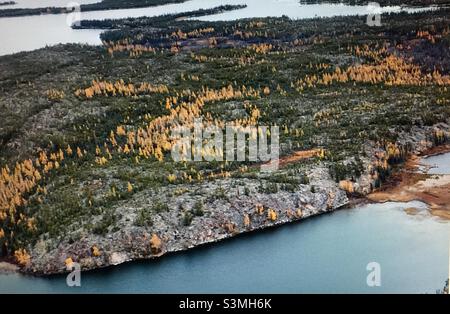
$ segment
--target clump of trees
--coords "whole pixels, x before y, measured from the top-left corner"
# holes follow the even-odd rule
[[[52,154],[49,161],[46,154],[41,153],[41,157],[34,161],[30,159],[24,161],[20,163],[16,163],[14,170],[10,170],[8,165],[0,169],[0,245],[1,254],[8,254],[19,249],[23,249],[22,245],[25,245],[20,237],[34,232],[36,228],[35,219],[29,216],[26,207],[29,202],[28,196],[35,192],[46,193],[46,188],[39,185],[48,166],[51,162],[52,167],[59,166],[62,160],[60,154]],[[41,200],[37,198],[38,203]]]
[[[334,162],[330,165],[329,170],[330,175],[334,179],[336,183],[349,179],[350,181],[354,181],[361,176],[364,169],[361,160],[357,157],[356,160],[345,164],[341,162]]]
[[[51,101],[57,102],[62,100],[63,98],[64,100],[65,95],[64,91],[59,90],[55,89],[51,89],[46,91],[46,95],[48,100]]]
[[[433,131],[431,136],[431,140],[435,146],[441,145],[447,142],[448,140],[448,136],[446,132],[438,129]]]
[[[431,73],[423,73],[419,66],[402,57],[388,52],[387,47],[390,45],[386,42],[380,47],[371,47],[367,44],[362,46],[350,47],[350,51],[358,57],[366,59],[373,60],[362,64],[351,65],[346,69],[336,66],[333,72],[326,72],[321,75],[314,74],[305,76],[292,84],[301,92],[306,88],[313,88],[322,85],[327,86],[339,83],[346,83],[351,82],[369,84],[383,84],[387,86],[427,86],[431,85],[442,86],[450,86],[450,75],[444,75],[436,69]]]
[[[136,97],[139,95],[147,95],[157,93],[161,94],[165,94],[169,93],[169,88],[165,85],[155,85],[145,82],[136,85],[132,83],[125,83],[123,79],[114,82],[95,80],[93,80],[91,86],[84,88],[76,89],[75,94],[77,97],[90,99],[96,96],[102,96],[106,97],[111,96]]]

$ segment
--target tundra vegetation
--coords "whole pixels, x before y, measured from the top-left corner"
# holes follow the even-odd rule
[[[249,19],[225,22],[186,21],[179,15],[103,21],[83,21],[80,27],[109,29],[101,35],[104,46],[60,45],[35,51],[0,57],[0,252],[23,266],[29,264],[33,251],[40,242],[51,240],[56,248],[68,238],[71,244],[86,236],[106,237],[120,231],[123,224],[130,219],[132,227],[151,233],[151,254],[159,254],[164,243],[154,226],[161,214],[176,210],[181,234],[194,221],[208,215],[210,201],[230,197],[222,187],[207,195],[196,195],[196,187],[203,183],[229,178],[238,185],[252,179],[260,180],[259,193],[290,192],[310,183],[309,170],[320,165],[329,169],[328,175],[350,194],[355,193],[354,184],[363,173],[369,173],[375,183],[373,188],[379,187],[395,165],[400,164],[410,153],[411,147],[397,142],[399,134],[411,132],[415,129],[447,122],[450,114],[450,27],[450,9],[443,8],[432,12],[383,15],[382,27],[367,27],[364,17],[339,17],[319,19],[293,20],[286,17]],[[170,153],[174,142],[169,133],[181,124],[191,129],[195,119],[200,117],[205,127],[231,124],[239,130],[249,126],[276,126],[280,128],[281,158],[287,160],[276,174],[262,176],[256,162],[173,162]],[[268,221],[279,220],[280,211],[257,204],[254,212]],[[449,135],[443,130],[431,128],[426,138],[437,145],[445,143]],[[167,200],[188,194],[193,201],[188,207],[170,207]],[[224,227],[232,234],[239,224],[248,228],[253,217],[246,213],[240,221],[231,221]],[[181,16],[193,17],[233,7],[220,7],[212,10],[189,12]],[[128,204],[138,204],[132,216],[124,215],[121,210]],[[90,251],[94,259],[101,256],[104,248],[95,244]],[[202,156],[219,156],[223,151],[203,148]],[[152,192],[144,205],[140,196],[143,191]],[[301,209],[291,208],[288,213],[302,217]],[[369,156],[367,147],[377,148],[377,154]],[[311,185],[308,189],[314,194],[319,187]],[[245,187],[242,193],[248,195],[254,192]]]

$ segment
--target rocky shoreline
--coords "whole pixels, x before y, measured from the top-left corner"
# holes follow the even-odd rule
[[[120,230],[102,236],[91,234],[81,234],[77,240],[73,240],[70,234],[64,239],[50,239],[38,241],[34,247],[30,248],[31,256],[30,262],[19,270],[23,273],[37,275],[49,275],[67,272],[66,264],[73,262],[79,263],[83,271],[117,265],[136,260],[157,258],[165,254],[182,251],[199,246],[214,243],[241,234],[278,226],[333,211],[352,204],[357,195],[365,197],[373,191],[374,174],[369,171],[379,148],[368,146],[371,158],[363,160],[366,170],[354,184],[354,192],[350,198],[345,190],[331,178],[328,169],[324,166],[313,167],[308,174],[311,182],[301,185],[295,192],[279,190],[273,193],[259,192],[260,178],[228,178],[204,183],[197,186],[184,186],[169,187],[160,195],[179,195],[175,198],[163,199],[163,203],[172,209],[155,215],[151,226],[139,227],[132,224],[138,211],[137,207],[141,206],[155,196],[143,190],[137,198],[115,209],[123,214]],[[431,131],[438,129],[447,132],[449,128],[447,124],[442,123],[431,127],[417,127],[413,133],[399,134],[399,143],[412,147],[412,154],[417,155],[425,152],[434,146],[427,138]],[[183,214],[193,209],[199,201],[203,201],[204,211],[201,215],[193,217],[191,223],[187,227],[179,223]]]
[[[125,262],[140,259],[156,258],[168,253],[186,250],[198,246],[223,240],[237,235],[280,225],[314,216],[319,214],[333,211],[349,203],[346,193],[338,187],[330,180],[322,180],[314,181],[318,188],[312,193],[308,185],[301,186],[297,192],[280,191],[272,194],[256,193],[257,181],[244,179],[247,188],[253,191],[252,195],[245,195],[243,186],[234,187],[234,179],[223,179],[210,185],[206,184],[197,188],[206,193],[213,193],[216,189],[211,186],[219,184],[226,191],[224,197],[207,203],[204,215],[194,218],[189,226],[180,226],[180,210],[171,210],[161,213],[155,217],[151,228],[136,227],[129,224],[114,233],[103,237],[95,235],[87,235],[78,241],[71,243],[65,241],[52,250],[46,250],[49,241],[39,241],[31,251],[32,255],[30,263],[20,271],[37,275],[47,275],[65,272],[67,260],[80,263],[82,270],[87,270],[121,264]],[[176,208],[185,207],[181,211],[191,208],[195,205],[196,198],[177,197],[177,204],[169,204],[170,208]],[[130,208],[135,204],[129,204],[129,212],[136,212],[135,208]],[[328,172],[323,168],[318,168],[315,172]],[[95,255],[92,247],[98,248]],[[127,208],[121,208],[120,211],[127,211]],[[145,191],[141,197],[146,198]]]
[[[260,218],[254,220],[253,224],[246,227],[242,221],[243,226],[227,225],[224,220],[223,228],[225,232],[213,233],[214,227],[207,229],[212,225],[208,219],[201,220],[190,228],[188,236],[184,237],[183,244],[175,243],[175,237],[160,247],[157,252],[152,252],[151,233],[144,233],[138,236],[132,232],[113,238],[111,243],[121,243],[123,248],[128,247],[133,248],[129,251],[120,251],[117,247],[109,249],[106,243],[104,248],[110,252],[103,255],[102,259],[92,256],[90,242],[86,239],[82,242],[70,246],[68,250],[74,256],[76,252],[84,252],[86,256],[80,259],[70,257],[72,261],[81,263],[83,271],[91,270],[115,266],[123,263],[141,260],[158,258],[164,255],[179,252],[198,247],[212,244],[244,234],[264,230],[299,221],[321,214],[328,213],[346,206],[350,206],[351,202],[341,190],[336,190],[339,194],[337,199],[330,194],[325,203],[319,199],[323,196],[318,197],[317,201],[321,204],[318,208],[309,205],[300,217],[297,212],[289,216],[288,212],[280,218],[272,222],[266,219],[264,214],[257,214]],[[67,272],[66,261],[68,255],[64,249],[58,249],[59,258],[47,259],[45,263],[35,261],[24,267],[20,267],[10,262],[0,262],[0,273],[20,272],[29,275],[42,276],[53,275]],[[253,209],[249,207],[242,210],[243,213],[251,213]],[[200,235],[197,239],[193,234],[199,229]],[[291,201],[300,196],[291,196]],[[272,197],[270,202],[277,203]],[[136,250],[140,245],[141,249]],[[47,266],[42,268],[43,264]]]

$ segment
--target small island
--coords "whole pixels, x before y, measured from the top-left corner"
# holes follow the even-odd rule
[[[14,1],[8,1],[4,2],[0,2],[0,6],[13,5],[18,4]]]
[[[182,3],[188,0],[140,0],[136,1],[130,0],[123,0],[119,1],[111,0],[103,0],[96,3],[80,5],[80,11],[84,12],[88,11],[112,10],[134,8],[140,8],[176,3]],[[4,9],[0,10],[0,18],[5,17],[26,16],[46,14],[64,14],[73,12],[74,7],[45,7],[43,8],[18,8]]]

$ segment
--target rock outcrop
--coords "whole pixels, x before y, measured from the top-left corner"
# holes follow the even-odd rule
[[[153,214],[150,226],[144,227],[134,225],[135,215],[142,206],[146,206],[147,200],[153,198],[147,191],[141,192],[138,198],[116,209],[122,213],[119,230],[102,236],[89,233],[81,234],[80,239],[74,242],[62,238],[57,245],[55,239],[41,240],[31,250],[31,262],[21,270],[26,272],[41,275],[65,272],[66,268],[64,261],[68,258],[81,265],[81,270],[86,270],[120,264],[132,260],[154,258],[172,252],[184,250],[205,244],[219,241],[243,233],[275,226],[333,211],[349,203],[345,190],[341,190],[329,177],[328,169],[319,167],[312,170],[310,184],[300,185],[296,191],[288,191],[282,190],[272,193],[258,191],[260,183],[257,179],[230,178],[204,183],[195,187],[195,191],[186,192],[173,198],[164,199],[170,210]],[[201,216],[193,216],[189,225],[183,225],[183,214],[191,211],[197,202],[202,202],[204,208]],[[183,188],[178,186],[159,194],[169,195]]]

